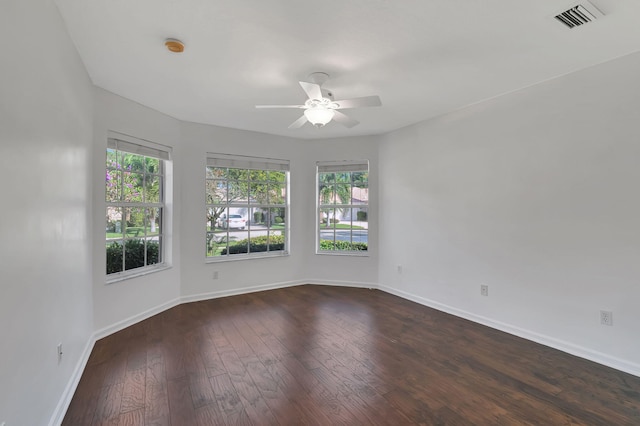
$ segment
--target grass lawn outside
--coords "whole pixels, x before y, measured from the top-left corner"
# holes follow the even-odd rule
[[[281,224],[272,224],[269,229],[274,230],[281,230],[285,229],[285,224],[283,223]],[[213,231],[211,229],[210,225],[207,225],[207,231],[210,232],[226,232],[227,230],[228,229],[224,228],[215,227]],[[265,227],[264,229],[266,229],[265,225],[261,223],[255,224],[252,223],[249,227],[245,227],[245,230],[249,228],[250,227],[254,227],[255,229],[255,225],[259,225],[261,227],[257,229],[259,230],[263,230],[263,226]],[[228,231],[235,231],[238,229],[233,228]]]
[[[324,223],[321,227],[321,229],[351,229],[358,230],[365,229],[364,227],[358,226],[351,226],[347,224],[343,224],[339,223],[332,226],[327,227]]]
[[[143,227],[130,227],[126,228],[125,235],[126,238],[135,237],[144,237]],[[106,239],[115,239],[122,238],[123,234],[121,233],[110,232],[106,232]],[[158,231],[151,233],[150,227],[147,227],[147,232],[146,236],[158,236]]]

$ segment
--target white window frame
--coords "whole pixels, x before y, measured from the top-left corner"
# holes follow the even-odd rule
[[[127,202],[122,200],[116,201],[107,200],[106,185],[105,186],[105,213],[110,207],[127,208],[155,208],[160,209],[159,229],[157,236],[159,243],[159,262],[152,264],[147,264],[147,249],[144,250],[144,266],[125,270],[125,255],[123,255],[123,271],[106,274],[106,282],[111,283],[165,269],[169,267],[169,263],[167,259],[167,248],[169,229],[168,195],[170,186],[169,176],[171,175],[172,165],[171,160],[172,148],[161,144],[110,131],[107,140],[107,148],[104,152],[111,149],[121,152],[160,159],[160,170],[156,173],[149,173],[145,170],[143,174],[145,180],[147,176],[160,177],[159,202]],[[123,237],[119,240],[123,245],[126,241],[138,238],[138,236],[128,238],[124,232]],[[147,238],[145,226],[145,233],[142,237],[146,242]],[[105,267],[106,265],[106,244],[105,246]],[[107,166],[105,161],[105,170],[110,170]],[[124,176],[122,176],[121,187],[124,181]],[[106,242],[110,241],[105,238]]]
[[[225,203],[210,203],[207,199],[207,188],[205,184],[205,215],[209,215],[209,209],[224,207],[228,213],[230,209],[247,209],[247,238],[251,241],[252,227],[252,220],[251,213],[252,209],[284,209],[284,249],[280,250],[243,253],[228,253],[224,255],[208,256],[210,240],[221,231],[213,231],[206,228],[209,224],[205,220],[205,262],[212,263],[270,257],[280,257],[289,255],[290,229],[290,160],[226,154],[208,152],[207,156],[206,167],[210,167],[247,170],[272,171],[285,172],[285,189],[284,204],[258,203],[251,200],[229,200]],[[225,179],[211,178],[207,176],[207,170],[205,167],[205,181],[224,181]],[[231,231],[227,228],[227,251],[229,251],[229,236]],[[271,224],[269,224],[267,230],[268,235],[272,235]],[[230,180],[226,179],[227,185]],[[257,232],[264,232],[263,229]]]
[[[370,199],[368,198],[366,204],[356,203],[351,199],[349,203],[342,204],[322,204],[320,198],[320,173],[328,173],[365,172],[370,173],[369,160],[344,160],[342,161],[317,161],[316,166],[316,243],[316,254],[327,255],[335,255],[360,256],[365,257],[369,256],[370,247],[369,242],[369,230],[367,226],[367,250],[322,250],[320,245],[322,228],[321,223],[322,213],[323,209],[331,209],[335,208],[344,209],[351,209],[350,222],[351,226],[350,230],[350,242],[353,242],[353,210],[363,208],[367,211],[367,222],[369,222],[370,216]],[[369,188],[369,177],[367,177],[367,188]],[[354,182],[350,182],[352,189]],[[335,236],[335,228],[334,231],[334,241],[336,241]]]

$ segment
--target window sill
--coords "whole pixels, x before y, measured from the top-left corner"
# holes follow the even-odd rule
[[[369,257],[369,252],[367,251],[316,251],[315,255],[319,255],[342,256],[365,257]]]
[[[214,257],[209,257],[205,258],[205,263],[215,263],[236,261],[249,260],[255,259],[274,258],[285,257],[289,256],[289,252],[285,251],[286,252],[281,252],[265,254],[241,255],[218,256]]]
[[[140,270],[136,270],[128,272],[121,272],[112,274],[106,277],[106,285],[142,276],[166,270],[171,269],[172,266],[167,264],[162,263],[157,265],[147,267]]]

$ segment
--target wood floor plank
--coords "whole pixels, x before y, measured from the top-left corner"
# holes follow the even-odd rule
[[[317,344],[307,325],[299,323],[299,318],[297,319],[290,314],[286,313],[283,308],[277,306],[273,309],[264,311],[262,318],[266,326],[273,330],[280,344],[284,346],[288,352],[293,353],[307,368],[312,369],[319,365],[316,359],[308,353],[308,349]]]
[[[74,395],[63,421],[63,425],[86,425],[91,424],[95,414],[100,396],[100,393],[96,390],[101,389],[108,366],[105,362],[100,364],[95,364],[88,368],[91,370],[92,374],[83,374]]]
[[[106,425],[117,425],[119,419],[121,404],[123,383],[118,383],[103,386],[101,392],[91,425]]]
[[[250,378],[250,377],[247,373],[246,380],[235,380],[234,378],[233,384],[241,401],[248,418],[254,424],[267,424],[274,425],[279,423],[267,405],[258,389]]]
[[[415,425],[640,425],[640,378],[441,312],[376,290],[307,285],[179,305],[97,341],[62,424],[66,426],[107,425],[185,426],[198,425],[326,425]]]
[[[332,423],[341,424],[351,424],[351,419],[355,416],[342,404],[339,394],[330,392],[313,374],[311,374],[294,355],[289,355],[288,359],[284,360],[280,363],[270,367],[279,369],[273,376],[284,381],[289,377],[294,377],[297,383],[301,386],[304,391],[299,391],[297,395],[307,398],[320,408],[327,417],[330,418]],[[282,367],[290,374],[287,377],[281,370]],[[292,389],[297,390],[298,388],[286,383]]]
[[[211,339],[216,350],[219,355],[225,352],[235,352],[234,348],[228,340],[223,331],[219,323],[212,323],[207,326],[207,331]]]
[[[245,410],[235,388],[231,380],[227,374],[215,376],[209,379],[214,390],[214,394],[222,413],[229,418],[233,418],[243,411]]]
[[[351,417],[348,422],[354,424],[376,424],[376,419],[373,413],[367,411],[366,404],[356,395],[351,394],[348,386],[341,380],[336,380],[334,375],[327,369],[323,365],[311,371],[311,372],[339,403],[345,410],[345,415],[348,413]]]
[[[195,410],[196,424],[198,426],[213,426],[224,425],[228,424],[226,416],[222,414],[218,405],[216,401],[212,404],[206,405],[200,407]]]
[[[112,357],[108,360],[109,367],[106,372],[103,385],[107,385],[122,384],[124,381],[126,370],[127,355],[126,350]]]
[[[335,359],[326,351],[319,348],[314,348],[311,353],[334,375],[340,377],[349,394],[355,396],[366,405],[367,411],[373,414],[376,423],[392,425],[406,423],[409,419],[400,413],[396,408],[391,406],[388,401],[382,398],[380,394],[364,380],[357,375],[354,371],[343,365]]]
[[[146,360],[145,362],[145,367],[137,370],[130,370],[126,372],[124,381],[121,408],[122,413],[144,409],[145,405],[146,387]]]
[[[371,397],[376,394],[375,390],[355,375],[353,371],[344,366],[337,361],[326,351],[320,348],[314,348],[311,353],[322,363],[324,367],[334,375],[339,376],[344,387],[346,387],[350,393],[357,396],[362,399]]]
[[[241,402],[249,419],[257,425],[264,421],[270,424],[277,424],[276,420],[246,368],[235,352],[227,352],[222,353],[221,358]]]
[[[206,370],[207,376],[210,377],[220,374],[224,374],[225,370],[217,350],[210,335],[204,328],[203,331],[199,336],[198,345],[199,352],[201,355],[203,364]]]
[[[142,426],[145,424],[144,419],[144,408],[136,410],[130,411],[120,414],[118,421],[118,426]]]
[[[239,334],[251,349],[251,353],[256,356],[263,364],[267,365],[276,361],[277,359],[271,350],[267,347],[263,341],[252,329],[247,322],[245,316],[249,316],[249,314],[234,318],[233,322]]]
[[[193,407],[197,409],[206,405],[214,404],[216,400],[209,378],[205,373],[201,374],[189,374],[189,386],[191,391]]]
[[[233,319],[226,319],[219,322],[223,333],[229,343],[233,349],[240,358],[245,357],[253,355],[253,351],[245,339],[241,336],[234,323]]]
[[[186,376],[184,346],[184,335],[172,332],[167,334],[163,342],[162,349],[163,349],[164,369],[168,380],[177,379]]]
[[[259,360],[255,357],[245,361],[245,366],[249,374],[272,413],[279,419],[291,419],[300,424],[316,424],[326,418],[323,413],[316,410],[314,404],[307,403],[303,409],[287,392],[286,394],[279,384]]]
[[[127,353],[127,364],[126,369],[127,371],[136,370],[140,370],[146,368],[147,352],[147,344],[145,340],[137,340],[128,348]]]
[[[268,330],[259,318],[251,318],[248,322],[251,327],[261,339],[264,344],[277,360],[282,360],[292,354],[278,339],[273,333],[266,331]]]
[[[148,385],[146,389],[145,410],[145,425],[161,426],[170,425],[170,412],[169,397],[166,383]]]
[[[167,383],[162,349],[158,345],[158,341],[154,339],[152,344],[147,352],[147,368],[145,378],[145,425],[161,426],[170,425],[169,403],[167,387]]]
[[[205,372],[205,368],[203,358],[201,353],[202,345],[202,335],[207,334],[206,331],[196,328],[194,328],[185,333],[183,341],[183,352],[185,372],[188,374],[200,374]]]
[[[195,410],[192,401],[188,378],[187,375],[179,378],[168,380],[167,386],[169,403],[170,421],[171,425],[188,425],[195,424]]]
[[[440,414],[442,407],[441,403],[434,403],[433,401],[416,398],[411,392],[403,389],[394,389],[386,394],[385,398],[401,412],[406,414],[415,424],[428,425],[447,425],[447,418]]]

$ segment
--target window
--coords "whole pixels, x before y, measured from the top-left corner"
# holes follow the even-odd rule
[[[165,210],[164,194],[166,161],[169,160],[169,152],[155,147],[151,143],[142,145],[109,137],[107,146],[106,157],[106,271],[108,278],[130,275],[129,271],[139,272],[143,268],[153,268],[163,263],[163,240],[165,232],[163,221]]]
[[[368,251],[368,162],[364,161],[354,162],[317,162],[317,193],[318,207],[317,212],[318,240],[317,253],[341,253],[345,254],[362,253]]]
[[[224,260],[288,254],[288,191],[289,161],[281,160],[219,154],[208,154],[206,169],[206,258],[212,260]]]

